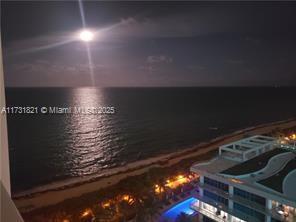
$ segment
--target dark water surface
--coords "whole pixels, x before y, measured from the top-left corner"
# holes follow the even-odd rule
[[[296,116],[295,88],[107,88],[101,89],[93,88],[6,88],[7,106],[26,106],[89,107],[112,106],[116,109],[115,114],[87,115],[83,114],[58,114],[46,115],[42,114],[28,115],[8,115],[9,142],[11,163],[12,188],[14,192],[18,192],[55,181],[96,173],[103,169],[109,168],[163,153],[172,152],[235,130],[257,124],[286,119]]]

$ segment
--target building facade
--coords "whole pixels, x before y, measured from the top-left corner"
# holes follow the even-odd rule
[[[11,196],[10,177],[9,162],[8,139],[7,134],[7,128],[6,115],[1,113],[0,118],[0,221],[4,221],[23,222],[23,220],[12,200]],[[0,108],[5,107],[5,96],[4,81],[3,68],[2,53],[1,36],[0,32],[0,98]]]

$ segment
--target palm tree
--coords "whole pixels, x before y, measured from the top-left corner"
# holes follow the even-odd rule
[[[95,204],[93,207],[93,211],[96,219],[98,220],[100,219],[111,220],[111,218],[113,218],[115,214],[115,210],[114,209],[113,210],[111,204],[109,208],[104,208],[100,205],[99,204]]]
[[[153,199],[148,199],[142,204],[138,206],[137,211],[136,217],[135,220],[137,222],[144,222],[142,221],[149,222],[153,222],[154,220],[154,218],[158,212],[160,204],[160,202]]]
[[[137,212],[135,218],[135,220],[133,221],[138,222],[146,221],[147,217],[147,216],[146,212],[145,207],[142,206],[137,208]]]

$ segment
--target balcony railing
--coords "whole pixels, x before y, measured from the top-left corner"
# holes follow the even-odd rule
[[[212,219],[218,222],[224,222],[228,220],[226,219],[224,219],[217,215],[216,214],[215,212],[212,212],[208,210],[202,208],[195,205],[192,205],[191,208],[208,217],[211,219]]]
[[[198,195],[200,194],[194,194],[195,197],[200,201],[210,205],[220,210],[222,210],[231,215],[245,221],[260,222],[260,220],[252,216],[242,212],[234,209],[230,209],[228,206],[221,203],[218,203],[213,200],[210,198],[203,196]]]

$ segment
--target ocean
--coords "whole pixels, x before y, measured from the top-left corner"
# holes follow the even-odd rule
[[[6,106],[35,107],[39,109],[37,114],[8,114],[8,129],[11,170],[12,189],[13,193],[19,192],[50,183],[98,173],[103,170],[146,158],[187,148],[193,145],[249,126],[292,118],[296,117],[295,88],[262,88],[258,87],[250,88],[204,88],[101,88],[83,87],[81,88],[6,88]],[[40,113],[41,107],[56,107],[60,108],[73,107],[94,107],[101,111],[112,107],[114,112],[106,113],[81,113],[77,112],[67,113]]]

